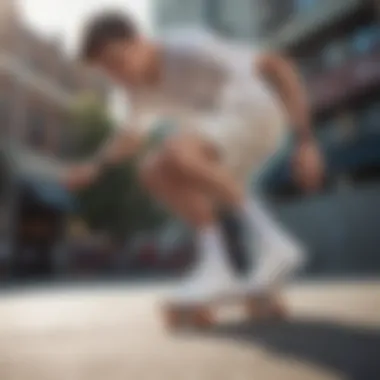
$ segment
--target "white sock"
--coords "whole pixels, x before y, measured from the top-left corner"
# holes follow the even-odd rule
[[[256,264],[254,269],[253,280],[255,287],[258,292],[264,292],[277,282],[283,272],[284,263],[292,263],[296,260],[301,260],[300,256],[302,251],[301,246],[294,237],[287,233],[283,227],[269,213],[258,199],[254,199],[247,198],[243,208],[244,215],[250,227],[253,231],[253,239],[255,259]]]
[[[295,243],[295,239],[288,233],[285,230],[275,218],[271,216],[269,212],[265,208],[262,204],[260,200],[256,198],[254,199],[247,197],[245,202],[243,206],[243,213],[249,225],[250,229],[254,231],[255,239],[258,238],[263,242],[267,242],[272,241],[288,243]]]
[[[229,268],[230,265],[227,260],[226,249],[222,233],[218,225],[211,225],[198,230],[196,238],[197,249],[200,256],[199,259],[203,262],[207,262],[207,265],[212,265],[218,268]]]

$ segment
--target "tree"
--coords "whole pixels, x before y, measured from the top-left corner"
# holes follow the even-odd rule
[[[92,229],[105,230],[121,238],[129,236],[135,232],[156,227],[164,220],[165,216],[151,200],[139,185],[134,164],[129,162],[125,162],[109,170],[102,177],[95,185],[78,195],[81,216]],[[113,123],[103,104],[92,97],[82,97],[73,108],[73,122],[77,143],[75,156],[81,159],[89,157],[95,153],[105,140],[113,133]]]

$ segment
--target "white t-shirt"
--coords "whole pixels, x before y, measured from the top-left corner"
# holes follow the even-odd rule
[[[274,113],[284,116],[281,103],[255,69],[255,63],[260,54],[244,46],[225,41],[213,34],[204,30],[187,28],[175,31],[167,35],[159,42],[162,47],[163,71],[161,82],[154,88],[141,89],[131,93],[132,107],[138,120],[144,120],[143,124],[150,126],[156,118],[168,117],[177,120],[178,127],[193,125],[195,119],[224,120],[229,118],[250,119],[253,123]]]

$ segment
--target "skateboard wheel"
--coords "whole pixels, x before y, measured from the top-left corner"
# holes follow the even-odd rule
[[[246,312],[251,319],[260,320],[264,318],[266,313],[266,310],[265,305],[262,299],[257,297],[250,297],[246,302],[245,306]]]
[[[260,320],[284,320],[287,316],[287,311],[285,306],[278,297],[271,296],[269,297],[253,297],[249,298],[246,304],[246,309],[248,314],[250,318]]]
[[[207,328],[212,326],[215,322],[213,317],[211,311],[205,308],[200,308],[192,311],[192,315],[190,316],[191,320],[190,323],[196,327],[201,328]]]
[[[163,315],[165,326],[169,329],[174,329],[178,328],[181,324],[181,312],[173,307],[165,307],[163,311]]]
[[[165,307],[163,311],[165,324],[167,328],[171,330],[180,328],[181,327],[185,327],[208,328],[214,324],[214,319],[211,313],[207,308],[201,307],[186,307],[170,305]]]
[[[272,301],[268,306],[267,317],[269,319],[279,320],[283,320],[287,318],[288,316],[288,311],[284,304],[277,299],[277,300]]]

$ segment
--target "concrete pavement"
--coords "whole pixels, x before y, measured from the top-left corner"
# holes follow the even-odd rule
[[[7,380],[189,380],[246,380],[254,378],[260,380],[307,380],[354,379],[366,380],[379,379],[373,373],[380,370],[378,355],[380,351],[380,283],[363,282],[359,284],[325,283],[297,286],[290,289],[287,294],[292,311],[292,320],[286,323],[258,324],[241,320],[239,310],[226,310],[225,323],[205,333],[190,332],[172,335],[163,329],[157,310],[157,304],[166,290],[164,286],[133,287],[124,285],[94,289],[55,289],[0,296],[0,380]]]

